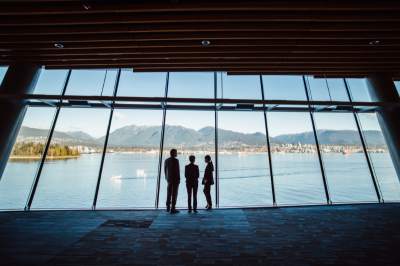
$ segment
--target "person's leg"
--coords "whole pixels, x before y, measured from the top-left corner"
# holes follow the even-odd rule
[[[172,203],[171,210],[175,210],[176,208],[175,209],[178,193],[179,183],[175,183],[171,186],[173,187],[172,190]]]
[[[209,185],[205,185],[204,189],[205,197],[206,195],[207,204],[209,208],[212,207],[211,192],[210,194],[211,190],[211,186]]]
[[[191,203],[192,189],[192,185],[190,183],[186,183],[187,193],[188,210],[191,211],[192,207]]]
[[[197,209],[197,195],[198,187],[198,183],[195,183],[193,186],[193,208],[195,212]]]
[[[168,183],[167,190],[167,198],[166,203],[167,211],[171,210],[170,209],[171,202],[172,190],[172,185],[169,181]]]

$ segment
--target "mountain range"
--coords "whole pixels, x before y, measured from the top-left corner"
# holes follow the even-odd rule
[[[143,126],[129,125],[110,132],[108,144],[112,147],[158,147],[160,143],[161,127],[157,126]],[[214,145],[214,127],[205,127],[199,130],[195,130],[179,126],[166,125],[164,145],[180,147],[185,146],[198,147]],[[250,134],[221,129],[218,129],[219,145],[223,147],[256,146],[260,146],[265,144],[265,135],[259,132]],[[53,136],[53,142],[62,143],[69,145],[81,145],[94,146],[103,145],[105,137],[95,138],[84,132],[80,131],[64,132],[54,131]],[[356,145],[360,143],[359,135],[357,131],[347,130],[320,130],[318,133],[320,144]],[[270,138],[271,144],[314,144],[314,136],[312,132],[305,132],[301,133],[281,135]],[[19,140],[23,140],[48,137],[48,130],[26,127],[22,127],[18,136]],[[384,139],[380,131],[372,130],[368,130],[363,132],[368,144],[380,146],[384,144]]]

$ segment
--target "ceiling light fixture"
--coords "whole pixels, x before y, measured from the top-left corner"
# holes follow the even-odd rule
[[[378,40],[372,40],[374,41],[370,41],[369,44],[370,45],[379,45],[380,43],[380,41]]]
[[[202,40],[201,43],[202,46],[205,47],[210,45],[212,43],[208,40]]]
[[[54,43],[54,47],[59,48],[59,49],[64,48],[64,45],[60,43]]]
[[[82,5],[85,10],[90,10],[91,8],[90,4],[86,3],[83,3]]]

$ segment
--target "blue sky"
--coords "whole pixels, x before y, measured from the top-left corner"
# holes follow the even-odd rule
[[[61,111],[56,130],[67,131],[84,131],[96,137],[104,135],[106,125],[108,120],[109,110],[103,109],[66,109]],[[112,95],[117,71],[113,70],[73,70],[66,92],[69,95]],[[182,72],[180,73],[170,73],[169,88],[169,97],[214,98],[214,72]],[[117,96],[164,97],[166,73],[136,73],[129,69],[122,70]],[[227,98],[261,99],[261,88],[259,76],[231,76],[224,73],[217,73],[217,97]],[[302,76],[284,76],[264,75],[263,80],[265,98],[273,100],[306,100]],[[308,113],[282,113],[270,112],[268,116],[270,136],[303,132],[312,130]],[[219,127],[226,129],[248,133],[265,132],[262,112],[219,112]],[[347,101],[347,96],[342,79],[315,79],[307,76],[306,80],[310,87],[310,97],[315,100],[336,100]],[[162,114],[161,110],[115,110],[113,119],[112,130],[129,124],[146,125],[160,125]],[[167,111],[166,124],[179,125],[197,130],[203,127],[214,125],[214,113],[209,111]],[[60,94],[66,76],[67,70],[43,70],[34,92],[38,94]],[[345,115],[337,114],[318,114],[318,128],[329,129],[354,129],[354,120]],[[32,110],[24,123],[29,126],[46,128],[52,117],[52,112],[50,108],[41,108]],[[358,101],[370,101],[364,79],[348,79],[353,98]],[[366,116],[363,120],[366,129],[377,129],[375,118]],[[0,68],[0,78],[5,71]]]

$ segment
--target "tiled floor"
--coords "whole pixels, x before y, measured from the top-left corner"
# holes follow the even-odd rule
[[[144,264],[181,265],[203,264],[234,265],[316,265],[327,264],[400,265],[400,204],[367,204],[337,206],[215,210],[211,212],[201,211],[197,214],[189,214],[183,211],[175,216],[162,211],[68,211],[6,212],[0,213],[0,265],[140,265]]]

